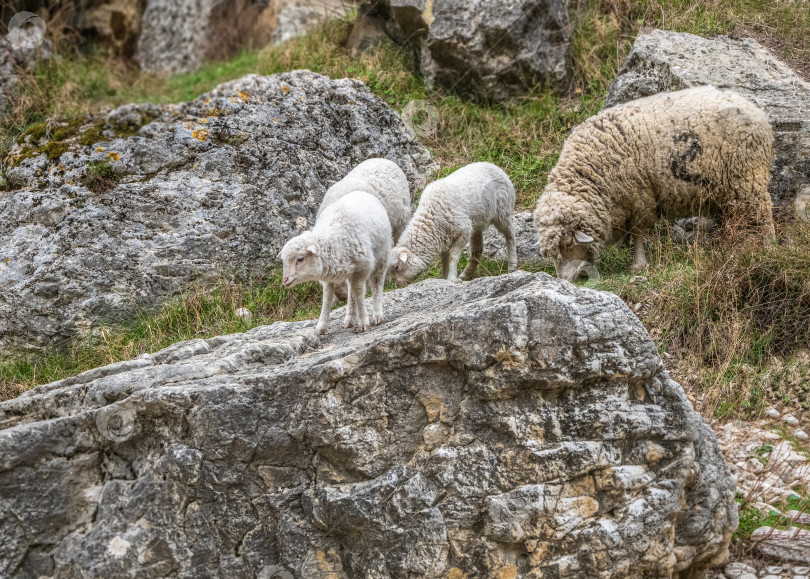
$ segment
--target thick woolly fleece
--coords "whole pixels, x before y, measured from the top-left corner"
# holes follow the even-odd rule
[[[411,200],[409,183],[404,173],[398,165],[392,161],[382,158],[373,158],[362,162],[354,168],[342,179],[330,187],[325,195],[318,212],[319,218],[324,209],[347,194],[354,191],[363,191],[376,197],[383,205],[388,215],[390,221],[394,243],[405,228],[411,215]]]
[[[399,264],[400,271],[392,271],[397,279],[411,279],[424,269],[439,255],[443,256],[446,279],[456,279],[458,258],[468,241],[471,245],[471,261],[462,277],[469,277],[472,273],[483,248],[482,233],[492,224],[506,237],[509,272],[517,268],[517,261],[512,218],[515,202],[514,186],[505,172],[492,163],[473,163],[459,169],[447,177],[431,183],[424,189],[418,206],[409,224],[400,238],[391,258],[394,265]],[[408,254],[407,263],[400,260],[403,252]]]
[[[329,323],[330,312],[334,301],[334,287],[348,281],[349,299],[346,310],[346,327],[356,326],[359,330],[365,330],[369,324],[364,302],[367,281],[371,281],[375,323],[382,322],[382,296],[392,241],[391,226],[385,209],[378,199],[371,194],[355,191],[345,195],[324,209],[313,228],[290,240],[286,243],[280,254],[284,270],[284,280],[290,280],[290,285],[315,280],[321,281],[324,289],[323,305],[317,329],[321,333],[325,333]]]
[[[576,127],[565,143],[559,160],[537,205],[535,216],[541,250],[547,259],[560,260],[560,239],[578,229],[594,238],[589,249],[594,260],[606,244],[616,242],[635,229],[640,231],[652,227],[660,215],[675,218],[706,214],[721,214],[732,209],[746,212],[769,232],[773,231],[771,200],[767,192],[772,156],[772,131],[766,114],[752,103],[736,93],[706,86],[669,93],[663,93],[604,110]]]

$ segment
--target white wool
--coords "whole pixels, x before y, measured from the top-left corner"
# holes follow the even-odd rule
[[[327,329],[336,286],[348,281],[349,289],[346,320],[347,327],[355,326],[362,331],[368,328],[369,322],[364,302],[366,283],[370,281],[374,306],[374,321],[379,324],[382,320],[382,294],[391,246],[391,226],[385,209],[377,198],[365,192],[357,191],[346,194],[324,209],[311,230],[289,240],[279,254],[283,264],[283,281],[288,287],[308,281],[320,281],[325,289],[321,314],[317,327],[318,333],[325,333]]]
[[[604,246],[653,227],[660,214],[671,218],[705,215],[730,209],[748,212],[755,223],[760,224],[768,235],[773,233],[771,201],[767,190],[772,159],[772,131],[766,114],[752,103],[736,93],[706,86],[669,93],[662,93],[603,110],[574,129],[565,144],[557,165],[549,175],[548,184],[538,202],[535,213],[540,250],[557,265],[558,275],[573,258],[594,262]],[[577,251],[581,257],[571,257]]]
[[[342,179],[330,187],[325,195],[318,212],[319,218],[324,209],[348,193],[355,191],[362,191],[373,195],[381,202],[389,217],[394,241],[397,239],[404,229],[411,215],[411,208],[410,187],[406,176],[397,164],[387,159],[381,158],[373,158],[362,162],[353,169]]]
[[[459,169],[447,177],[436,181],[426,187],[412,219],[401,236],[391,256],[392,273],[400,286],[414,277],[429,265],[435,257],[442,254],[445,279],[457,278],[457,265],[460,254],[469,241],[471,247],[470,260],[460,279],[468,279],[473,275],[483,249],[483,232],[492,224],[506,237],[510,273],[517,268],[516,248],[512,220],[515,201],[514,187],[505,172],[493,164],[481,162],[468,165]]]

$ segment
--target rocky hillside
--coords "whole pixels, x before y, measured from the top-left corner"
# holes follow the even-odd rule
[[[810,7],[807,0],[683,3],[678,0],[469,2],[407,0],[355,3],[338,0],[90,1],[79,3],[11,2],[0,7],[9,34],[0,36],[0,512],[0,577],[497,577],[675,577],[808,579],[810,570],[810,305]],[[650,265],[642,275],[628,276],[631,247],[607,247],[580,287],[556,280],[537,250],[532,210],[572,128],[603,108],[641,96],[709,83],[738,91],[767,111],[776,136],[770,188],[775,208],[777,242],[763,248],[732,220],[661,221],[644,236]],[[407,173],[415,203],[426,182],[473,161],[490,161],[504,168],[516,186],[519,272],[506,275],[503,237],[489,232],[479,279],[457,284],[440,281],[435,263],[408,289],[385,292],[386,322],[362,335],[343,330],[339,311],[327,337],[313,332],[321,294],[317,283],[284,289],[275,256],[284,241],[310,225],[326,188],[368,157],[389,157]]]

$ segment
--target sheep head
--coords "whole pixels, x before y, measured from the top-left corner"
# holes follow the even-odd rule
[[[576,281],[582,274],[582,263],[594,264],[598,255],[595,245],[595,238],[580,230],[573,231],[563,234],[560,240],[557,255],[555,260],[555,266],[557,277],[571,281]]]
[[[320,245],[318,241],[309,231],[287,241],[279,255],[283,265],[283,272],[282,283],[286,288],[309,281],[321,280],[323,267]]]
[[[573,282],[589,270],[596,261],[601,250],[600,234],[599,217],[583,199],[567,190],[561,191],[550,183],[539,200],[534,216],[538,229],[538,245],[543,257],[554,263],[557,276]]]
[[[411,250],[405,247],[396,247],[391,252],[389,261],[390,267],[389,272],[393,277],[396,283],[397,287],[401,288],[406,286],[409,281],[416,277],[423,268],[420,260],[416,258]]]

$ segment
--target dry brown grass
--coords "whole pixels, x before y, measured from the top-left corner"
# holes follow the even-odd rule
[[[665,222],[648,237],[648,282],[634,285],[625,271],[631,257],[628,249],[610,249],[598,266],[603,277],[596,286],[618,294],[632,307],[640,303],[638,314],[667,359],[667,365],[696,396],[698,407],[705,414],[753,416],[777,398],[793,406],[810,410],[810,376],[805,380],[802,374],[785,382],[810,345],[810,229],[810,224],[799,221],[777,224],[778,243],[763,247],[760,232],[747,230],[738,220],[731,218],[703,244],[681,245],[674,242]]]

